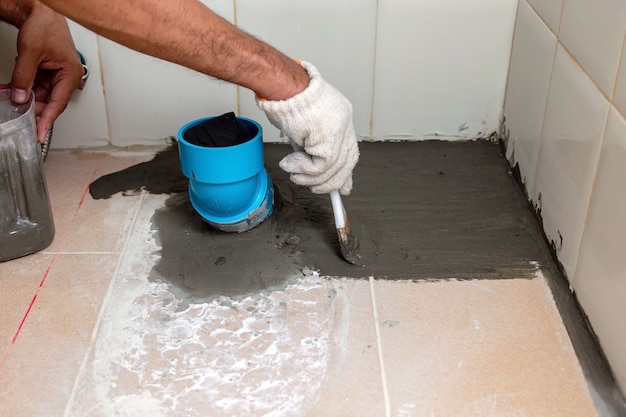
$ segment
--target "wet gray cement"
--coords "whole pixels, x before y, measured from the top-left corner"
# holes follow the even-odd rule
[[[359,240],[363,267],[348,264],[340,254],[329,195],[314,195],[307,188],[293,185],[277,163],[290,149],[289,145],[269,144],[265,146],[265,166],[274,184],[276,197],[272,215],[256,228],[241,234],[220,232],[204,222],[192,207],[185,189],[188,180],[180,174],[176,144],[161,152],[153,160],[99,179],[90,187],[93,198],[105,198],[115,193],[144,188],[149,192],[172,194],[165,207],[156,211],[152,219],[155,236],[162,247],[160,260],[154,268],[153,278],[170,282],[186,301],[199,302],[221,295],[234,296],[247,295],[282,286],[291,279],[315,270],[322,275],[385,279],[438,279],[533,278],[537,266],[551,262],[552,258],[528,203],[512,175],[498,143],[487,141],[454,142],[426,141],[390,143],[361,143],[361,158],[354,172],[354,191],[343,199],[350,220],[351,234]]]
[[[223,233],[211,227],[196,214],[186,192],[187,180],[180,172],[176,143],[159,153],[152,160],[100,178],[90,186],[93,199],[107,198],[119,192],[133,195],[140,189],[157,194],[169,194],[166,205],[154,213],[152,220],[155,237],[162,247],[159,259],[148,279],[167,283],[181,301],[181,308],[222,295],[233,297],[252,295],[283,286],[314,269],[322,275],[401,280],[479,279],[534,278],[537,267],[541,269],[550,287],[601,416],[626,416],[626,404],[591,328],[541,229],[541,224],[502,153],[501,144],[489,141],[452,142],[426,141],[390,143],[362,143],[360,161],[354,173],[354,190],[344,201],[354,235],[360,240],[364,268],[350,265],[340,256],[329,196],[311,194],[308,189],[293,185],[277,163],[291,149],[288,145],[270,144],[265,146],[265,166],[275,186],[276,198],[273,214],[257,228],[241,234]]]

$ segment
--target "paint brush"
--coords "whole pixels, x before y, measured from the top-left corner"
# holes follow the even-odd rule
[[[361,256],[359,253],[359,240],[350,235],[350,229],[347,214],[342,202],[341,196],[338,190],[330,191],[330,195],[334,216],[336,229],[337,231],[341,255],[349,263],[358,266],[365,266],[360,263]],[[293,149],[297,152],[304,152],[303,148],[294,142],[290,141]]]
[[[348,217],[344,207],[342,201],[339,191],[335,190],[330,192],[330,196],[334,215],[336,229],[337,231],[341,255],[346,261],[354,265],[361,266],[359,262],[361,257],[358,251],[359,249],[359,241],[350,234],[350,229]]]

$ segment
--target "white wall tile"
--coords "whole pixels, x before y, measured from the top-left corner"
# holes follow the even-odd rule
[[[66,109],[57,120],[54,125],[52,140],[52,148],[88,147],[108,144],[108,133],[103,94],[97,45],[95,35],[73,22],[69,21],[70,28],[76,47],[87,59],[91,72],[90,78],[84,90],[75,92]],[[17,29],[11,26],[3,24],[0,27],[0,83],[6,83],[10,81],[15,60]]]
[[[563,15],[561,24],[560,37],[563,44],[590,75],[592,79],[608,97],[612,96],[626,25],[626,2],[622,0],[567,0],[564,5]]]
[[[291,0],[237,0],[237,23],[239,27],[269,43],[292,58],[305,60],[314,64],[326,80],[340,90],[353,104],[355,129],[358,135],[366,136],[370,134],[370,121],[374,60],[374,43],[376,16],[376,0],[326,0],[295,2]],[[267,120],[266,116],[258,109],[254,101],[254,95],[251,91],[241,88],[241,114],[263,124],[265,141],[279,141],[279,133]]]
[[[424,0],[419,2],[407,0],[380,0],[377,49],[374,118],[374,136],[385,138],[420,139],[427,138],[456,138],[475,137],[498,129],[504,98],[517,0],[478,0],[469,2],[465,0]]]
[[[549,240],[553,241],[559,258],[569,279],[573,278],[579,251],[584,221],[588,204],[604,127],[608,112],[609,103],[595,85],[569,55],[559,44],[552,78],[537,168],[534,200],[539,202],[544,229]]]
[[[546,23],[555,34],[559,33],[563,4],[564,0],[527,0],[530,4]]]
[[[55,122],[51,145],[52,149],[65,148],[102,146],[108,144],[109,135],[102,78],[97,39],[96,35],[70,20],[69,24],[76,48],[83,54],[90,70],[90,74],[84,89],[76,91],[73,95],[65,111]]]
[[[626,314],[626,265],[624,261],[624,249],[626,245],[626,195],[623,191],[626,174],[626,120],[613,109],[609,116],[599,164],[582,243],[579,261],[574,280],[574,288],[583,307],[588,316],[603,349],[622,388],[626,388],[626,333],[624,326]]]
[[[383,10],[381,23],[384,34],[378,46],[379,83],[375,90],[379,100],[375,135],[381,138],[405,134],[422,139],[427,132],[441,132],[452,137],[471,137],[497,129],[502,109],[516,0],[423,0],[416,2],[405,0],[330,0],[299,2],[238,0],[237,4],[238,22],[241,27],[271,43],[291,56],[313,62],[329,82],[339,88],[353,103],[356,132],[364,137],[372,134],[372,97],[374,93],[375,43],[378,3]],[[55,145],[72,146],[100,144],[108,126],[111,143],[121,145],[154,140],[174,134],[182,124],[196,118],[239,108],[242,114],[262,122],[266,128],[266,140],[275,140],[278,135],[255,105],[252,93],[242,88],[237,101],[236,87],[136,53],[101,38],[97,38],[95,49],[100,51],[101,65],[95,65],[86,90],[77,95],[67,112],[56,126]],[[228,19],[234,20],[235,3],[231,0],[204,0],[207,4]],[[107,111],[98,108],[101,98],[94,81],[100,68]],[[88,52],[93,41],[92,33],[85,33],[86,39],[76,39]],[[89,63],[97,62],[97,55],[87,52]]]
[[[626,41],[622,48],[621,58],[615,91],[613,99],[616,106],[622,115],[626,115]]]
[[[0,24],[0,83],[7,84],[11,81],[11,76],[13,71],[16,53],[16,41],[18,32],[16,28],[8,24]]]
[[[507,144],[507,157],[513,166],[519,165],[522,180],[528,189],[529,195],[534,195],[535,191],[529,188],[534,186],[534,178],[537,161],[546,105],[557,42],[557,38],[529,5],[522,0],[519,4],[504,111],[508,137]]]
[[[234,85],[224,83],[176,65],[137,53],[103,38],[99,38],[110,131],[112,143],[116,145],[127,145],[133,143],[152,143],[160,138],[176,135],[178,129],[186,123],[199,118],[236,110],[236,91]],[[229,1],[210,0],[205,1],[214,11],[229,20],[233,20],[233,3]]]

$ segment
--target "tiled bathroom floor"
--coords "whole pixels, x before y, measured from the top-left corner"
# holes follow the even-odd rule
[[[143,192],[96,201],[89,194],[89,184],[98,177],[153,158],[154,150],[144,149],[130,151],[52,151],[45,165],[57,229],[54,244],[40,253],[0,264],[0,415],[17,417],[208,416],[583,416],[597,416],[584,376],[549,288],[540,270],[534,278],[413,281],[407,280],[350,279],[339,276],[321,276],[312,269],[277,289],[240,297],[221,297],[184,306],[167,283],[147,279],[160,254],[151,219],[155,211],[164,205],[167,197]]]

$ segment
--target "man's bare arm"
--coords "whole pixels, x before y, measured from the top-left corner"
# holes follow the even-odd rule
[[[197,0],[136,0],[131,2],[126,0],[40,0],[53,9],[100,35],[137,51],[178,64],[216,78],[237,84],[253,90],[258,96],[273,100],[286,99],[302,91],[308,84],[308,76],[305,70],[291,59],[267,44],[238,29]]]
[[[0,21],[4,21],[18,27],[20,27],[22,23],[31,12],[34,4],[36,0],[2,0],[0,3]]]

